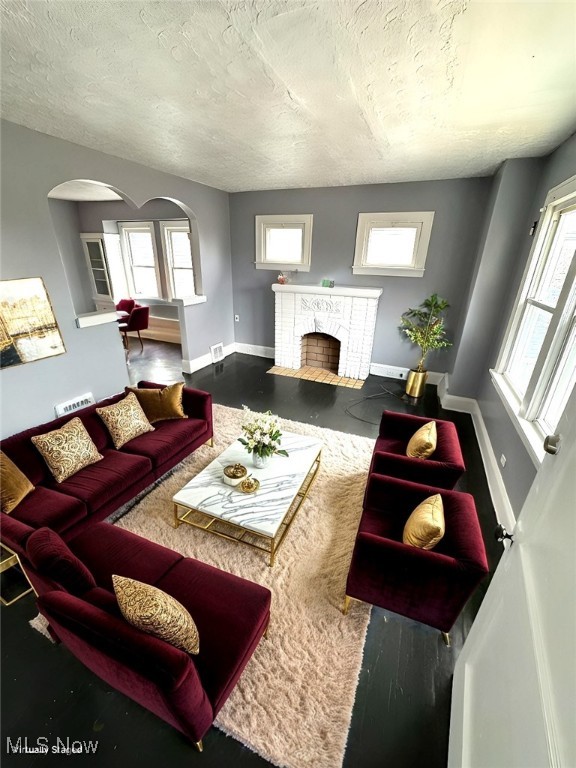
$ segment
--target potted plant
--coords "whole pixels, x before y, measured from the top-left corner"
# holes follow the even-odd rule
[[[244,445],[247,451],[252,454],[253,462],[256,467],[261,468],[266,467],[272,456],[277,455],[288,457],[288,452],[280,447],[282,434],[279,428],[278,417],[268,410],[264,413],[254,413],[247,406],[243,405],[245,421],[242,425],[242,430],[245,436],[238,438],[239,442]]]
[[[409,372],[406,387],[406,394],[413,397],[420,397],[423,393],[428,374],[424,366],[426,357],[429,351],[452,346],[452,342],[445,338],[446,333],[442,313],[451,305],[445,300],[434,293],[422,302],[418,308],[409,308],[401,317],[401,329],[408,337],[412,343],[420,347],[421,355],[418,365]]]

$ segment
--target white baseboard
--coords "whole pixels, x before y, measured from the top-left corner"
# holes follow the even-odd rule
[[[212,364],[212,357],[210,353],[206,353],[206,354],[191,360],[182,359],[182,371],[186,373],[193,373]],[[234,342],[223,346],[224,358],[236,351]]]
[[[467,413],[471,415],[485,470],[490,493],[498,522],[502,524],[508,531],[512,531],[516,522],[515,517],[492,445],[485,425],[479,405],[475,399],[450,395],[447,389],[447,378],[440,385],[438,389],[441,404],[444,409]]]
[[[378,376],[402,380],[406,380],[410,369],[386,364],[374,363],[370,363],[370,374]],[[427,381],[432,384],[438,384],[444,378],[445,374],[443,373],[429,371]]]
[[[240,343],[235,343],[234,346],[236,352],[261,357],[274,359],[275,355],[275,351],[274,347],[269,347],[265,346]]]

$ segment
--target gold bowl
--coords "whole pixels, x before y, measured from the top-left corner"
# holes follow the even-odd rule
[[[248,473],[246,467],[239,463],[232,465],[227,465],[223,470],[223,481],[230,486],[236,486],[246,479]]]

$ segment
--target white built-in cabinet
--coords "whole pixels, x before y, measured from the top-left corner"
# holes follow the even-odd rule
[[[99,233],[81,233],[80,236],[86,260],[91,286],[94,301],[97,309],[108,309],[114,304],[112,288],[104,238],[104,235]]]

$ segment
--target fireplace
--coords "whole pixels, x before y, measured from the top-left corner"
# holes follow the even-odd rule
[[[337,372],[339,376],[364,380],[369,374],[379,296],[383,293],[381,289],[348,287],[325,288],[315,285],[273,284],[272,289],[275,293],[275,365],[287,368],[298,369],[302,366],[302,339],[308,334],[320,334],[334,338],[341,344]]]
[[[341,342],[327,334],[319,333],[308,333],[303,336],[301,342],[302,355],[301,356],[301,365],[321,368],[336,373],[338,369]]]

